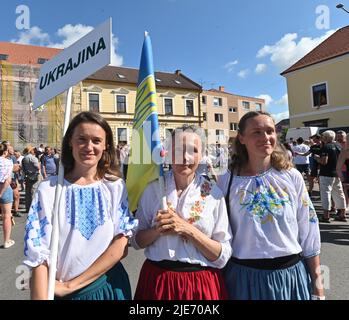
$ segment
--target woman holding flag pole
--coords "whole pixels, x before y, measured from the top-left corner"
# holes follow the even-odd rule
[[[219,300],[228,298],[220,269],[224,267],[231,255],[231,236],[225,202],[223,195],[219,188],[213,185],[202,176],[195,173],[203,153],[205,144],[205,137],[202,129],[194,126],[184,126],[175,130],[172,135],[172,145],[171,149],[173,169],[165,175],[165,193],[168,206],[166,210],[161,209],[162,199],[154,197],[159,187],[159,181],[155,181],[148,185],[141,198],[136,215],[139,220],[139,227],[133,241],[135,248],[145,248],[146,260],[141,271],[135,295],[135,300]]]
[[[206,179],[195,173],[202,155],[204,143],[200,129],[194,127],[177,129],[172,139],[173,146],[186,151],[179,152],[172,171],[164,177],[161,165],[165,156],[161,146],[158,126],[157,101],[150,36],[146,33],[142,51],[133,129],[133,137],[137,136],[139,139],[132,139],[130,159],[127,181],[130,209],[136,212],[136,217],[140,219],[140,227],[132,242],[135,248],[146,248],[145,253],[148,258],[143,266],[134,299],[223,299],[227,297],[220,270],[228,260],[231,254],[230,240],[231,236],[224,199],[220,190],[209,183]]]
[[[88,112],[82,112],[72,120],[63,139],[61,160],[65,171],[63,187],[59,204],[59,227],[60,231],[55,290],[56,299],[79,300],[118,300],[131,299],[131,291],[128,276],[120,261],[124,256],[127,248],[128,238],[138,223],[129,214],[127,194],[125,185],[121,178],[117,164],[112,131],[107,122],[99,114]],[[50,265],[50,247],[52,228],[52,214],[57,177],[53,176],[47,179],[40,184],[32,202],[27,221],[25,239],[25,264],[32,268],[31,291],[31,299],[47,299],[48,275],[48,265]]]

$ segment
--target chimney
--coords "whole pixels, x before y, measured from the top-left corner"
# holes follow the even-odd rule
[[[225,91],[225,87],[223,86],[219,86],[219,91],[224,92]]]
[[[175,73],[177,76],[181,75],[181,70],[179,69],[175,71]]]

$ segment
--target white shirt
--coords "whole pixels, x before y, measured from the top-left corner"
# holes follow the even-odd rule
[[[144,249],[145,256],[152,261],[170,260],[203,265],[218,268],[223,268],[231,255],[231,234],[226,207],[223,195],[221,191],[218,187],[207,181],[204,177],[197,175],[188,187],[182,193],[178,199],[172,170],[165,175],[165,192],[167,200],[180,216],[190,222],[202,232],[212,239],[221,243],[222,247],[220,256],[217,260],[212,262],[206,259],[200,251],[190,242],[177,235],[161,236],[149,246]],[[143,194],[140,201],[136,216],[139,221],[139,230],[145,230],[153,227],[154,219],[158,210],[160,209],[159,186],[158,180],[148,185]],[[137,245],[133,238],[133,242],[137,250]]]
[[[295,154],[293,158],[293,163],[297,165],[302,165],[309,164],[309,159],[310,155],[306,156],[302,156]],[[307,153],[310,149],[310,147],[304,144],[300,144],[293,147],[292,149],[294,153],[298,153],[302,154]]]
[[[133,229],[137,226],[137,221],[132,218],[129,213],[126,188],[122,179],[113,182],[104,180],[85,186],[72,184],[65,180],[62,193],[62,200],[59,205],[59,227],[60,232],[56,280],[67,281],[76,277],[85,271],[109,246],[114,237],[120,234],[131,237]],[[49,262],[52,227],[52,215],[57,177],[53,176],[41,182],[32,202],[25,229],[25,246],[24,250],[25,258],[24,263],[30,267],[36,267],[45,261]]]
[[[7,159],[2,156],[0,156],[0,183],[4,183],[6,180],[12,176],[13,168],[13,163],[11,160]]]
[[[295,254],[302,252],[304,257],[311,257],[319,254],[321,245],[320,240],[319,222],[313,205],[310,199],[301,174],[295,169],[280,172],[275,169],[271,169],[258,176],[234,176],[230,191],[229,201],[230,207],[229,217],[233,235],[232,245],[234,257],[241,259],[262,259],[273,258]],[[230,172],[219,177],[218,184],[226,194],[228,187]]]

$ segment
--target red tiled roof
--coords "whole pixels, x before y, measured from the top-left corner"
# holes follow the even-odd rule
[[[328,60],[344,55],[349,53],[349,25],[340,29],[324,41],[314,49],[293,65],[289,68],[281,73],[282,76],[293,71],[301,69],[306,67],[312,65]]]
[[[0,42],[0,54],[8,55],[6,62],[14,64],[25,65],[29,64],[39,66],[38,61],[39,58],[50,59],[62,51],[61,49],[19,44],[7,42]],[[121,67],[107,66],[88,77],[91,80],[95,80],[119,82],[137,84],[138,80],[138,69]],[[189,89],[198,91],[202,90],[201,86],[177,70],[175,73],[155,72],[155,78],[161,81],[156,81],[156,86],[163,87]]]
[[[39,58],[50,59],[59,53],[62,49],[58,49],[38,46],[20,44],[7,42],[0,42],[0,54],[8,55],[7,62],[14,64],[25,65],[29,64],[39,66],[38,61]]]

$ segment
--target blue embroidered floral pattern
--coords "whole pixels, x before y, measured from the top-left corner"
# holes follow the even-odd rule
[[[74,228],[80,232],[83,237],[89,240],[97,228],[105,223],[107,208],[107,206],[102,196],[100,186],[86,187],[72,186],[67,189],[66,200],[66,208],[68,221]]]
[[[256,218],[260,220],[262,224],[269,222],[273,222],[274,218],[283,214],[284,207],[287,203],[291,203],[288,194],[283,190],[278,189],[278,193],[272,185],[266,186],[264,185],[263,180],[259,177],[255,178],[256,183],[256,187],[254,191],[244,190],[240,190],[240,203],[242,207],[241,210],[245,209]]]
[[[31,205],[31,212],[28,217],[27,219],[27,223],[25,227],[24,248],[24,255],[27,256],[28,250],[27,240],[31,240],[33,243],[34,247],[40,247],[41,245],[41,239],[46,236],[45,227],[50,224],[49,223],[46,216],[43,219],[39,220],[39,214],[42,210],[41,206],[39,201],[37,201]],[[36,237],[30,238],[29,234],[31,230],[34,230],[35,228],[36,233]]]
[[[128,202],[122,202],[118,210],[120,215],[120,225],[119,229],[126,234],[128,234],[128,232],[134,229],[138,224],[138,220],[133,218],[130,213],[127,203]]]
[[[318,218],[316,212],[316,211],[312,202],[309,197],[308,193],[305,190],[302,197],[302,205],[305,207],[309,207],[309,222],[312,223],[316,223],[318,222]]]

